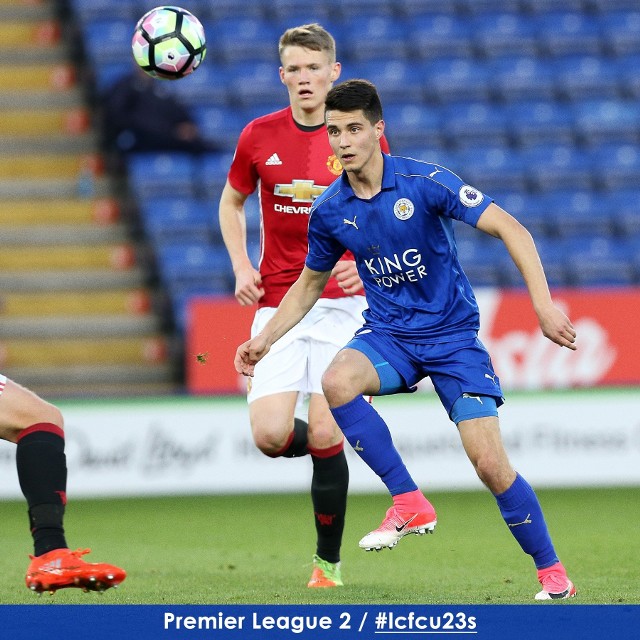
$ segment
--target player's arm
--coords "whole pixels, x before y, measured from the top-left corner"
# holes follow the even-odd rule
[[[299,322],[309,311],[320,297],[330,276],[330,271],[322,272],[314,271],[305,266],[298,279],[291,287],[282,300],[275,314],[267,323],[260,333],[238,347],[234,363],[237,371],[245,375],[252,376],[255,364],[261,360],[268,352],[273,344]]]
[[[260,273],[252,265],[247,251],[246,230],[246,219],[244,204],[248,196],[232,187],[228,181],[223,189],[219,204],[219,221],[222,234],[231,262],[236,281],[235,295],[240,304],[244,306],[254,304],[264,295]]]
[[[494,203],[491,203],[478,219],[477,228],[503,241],[512,259],[522,275],[528,290],[543,333],[548,338],[559,345],[575,350],[576,332],[570,320],[552,301],[543,267],[532,237],[528,230],[513,217]]]

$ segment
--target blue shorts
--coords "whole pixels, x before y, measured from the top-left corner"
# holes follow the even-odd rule
[[[449,415],[455,402],[464,394],[494,397],[497,407],[503,404],[504,400],[498,377],[493,369],[489,353],[477,337],[463,340],[444,343],[417,344],[398,340],[389,335],[372,329],[363,333],[359,332],[345,347],[355,349],[367,356],[377,370],[381,382],[380,395],[415,391],[415,385],[421,380],[429,376],[444,407]]]

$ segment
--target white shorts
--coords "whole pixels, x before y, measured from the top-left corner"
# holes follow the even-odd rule
[[[336,299],[320,299],[298,325],[294,327],[272,346],[268,354],[255,366],[254,377],[249,379],[247,397],[249,404],[258,398],[283,392],[296,391],[301,394],[301,399],[311,393],[322,394],[321,377],[339,350],[346,345],[363,323],[362,313],[367,307],[365,297],[359,295]],[[268,321],[276,313],[276,308],[266,307],[257,310],[251,330],[252,337],[259,333]]]
[[[2,394],[2,392],[4,389],[7,382],[7,377],[2,374],[0,374],[0,394]]]

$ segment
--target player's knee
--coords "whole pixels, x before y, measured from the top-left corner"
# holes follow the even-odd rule
[[[351,373],[344,367],[330,366],[325,372],[322,377],[322,384],[323,392],[328,402],[331,407],[339,406],[348,402],[355,397],[358,393],[353,387],[353,381]]]
[[[487,451],[472,460],[476,472],[481,481],[495,494],[501,493],[509,487],[515,477],[515,473],[509,464],[505,463],[499,456],[495,455],[490,451]]]
[[[274,429],[272,425],[260,424],[252,424],[252,433],[255,446],[263,453],[270,457],[275,457],[279,456],[286,445],[289,434],[286,429]]]
[[[309,433],[309,444],[315,449],[327,449],[341,442],[343,437],[342,433],[336,424],[332,421],[324,421],[320,423],[315,423]]]

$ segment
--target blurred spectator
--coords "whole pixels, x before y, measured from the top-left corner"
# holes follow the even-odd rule
[[[103,128],[104,142],[107,149],[121,153],[145,151],[188,151],[198,153],[215,149],[215,145],[204,139],[188,108],[177,99],[166,85],[169,81],[153,79],[136,66],[133,70],[115,82],[105,93],[102,99]]]

